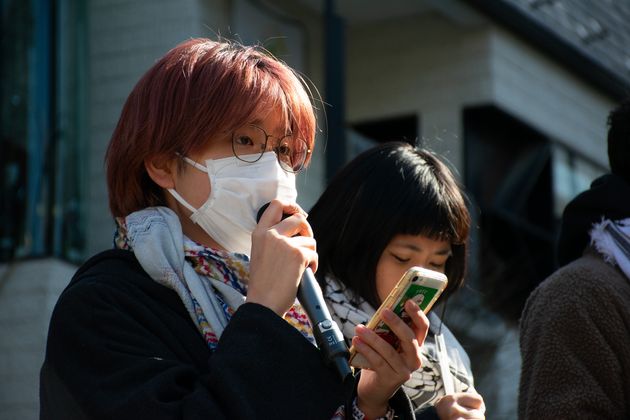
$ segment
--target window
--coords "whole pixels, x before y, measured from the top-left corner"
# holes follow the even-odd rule
[[[554,214],[557,220],[560,220],[565,207],[572,199],[580,193],[590,188],[591,182],[606,172],[605,168],[603,168],[586,160],[575,153],[560,145],[556,145],[553,149],[553,167],[554,199]]]
[[[0,0],[2,32],[0,75],[1,110],[0,123],[0,162],[2,198],[0,205],[0,261],[50,255],[77,261],[82,257],[83,239],[83,214],[81,205],[84,156],[81,149],[81,140],[85,139],[85,107],[86,54],[85,3],[78,0],[57,1],[41,0],[26,1],[16,0]]]
[[[556,222],[553,211],[552,160],[550,141],[543,134],[493,106],[466,109],[464,113],[465,161],[465,182],[468,193],[473,203],[473,212],[478,229],[473,231],[472,252],[469,281],[484,295],[484,304],[507,320],[517,322],[527,298],[536,285],[549,275],[554,269]]]

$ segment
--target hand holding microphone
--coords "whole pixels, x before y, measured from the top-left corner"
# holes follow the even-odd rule
[[[299,206],[274,200],[260,220],[252,235],[252,251],[250,265],[250,279],[248,287],[247,301],[258,303],[268,307],[282,317],[294,303],[300,278],[306,267],[311,266],[316,269],[317,263],[316,243],[303,211]],[[282,220],[283,214],[292,215]]]
[[[335,366],[343,381],[352,373],[347,360],[348,349],[337,325],[332,319],[325,303],[322,293],[311,268],[317,269],[317,256],[313,234],[304,212],[299,206],[283,204],[277,199],[261,208],[258,214],[259,223],[252,237],[253,242],[250,269],[250,284],[247,300],[267,306],[282,316],[292,305],[296,295],[311,321],[315,338],[327,361]],[[300,281],[300,273],[304,273]]]

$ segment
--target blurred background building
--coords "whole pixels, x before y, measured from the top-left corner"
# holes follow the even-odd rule
[[[51,308],[79,264],[94,253],[111,246],[114,226],[108,211],[103,162],[105,149],[126,97],[143,72],[174,45],[189,37],[224,37],[262,45],[308,77],[319,90],[320,134],[312,167],[299,177],[300,203],[308,210],[337,168],[364,148],[382,141],[402,140],[432,149],[448,161],[467,190],[475,221],[468,286],[444,308],[447,323],[458,335],[472,359],[478,390],[485,396],[489,419],[515,418],[520,358],[518,350],[518,317],[529,292],[555,268],[554,246],[559,218],[566,203],[606,169],[606,114],[630,89],[630,0],[137,0],[0,0],[1,24],[0,109],[0,384],[0,419],[38,419],[38,380]]]

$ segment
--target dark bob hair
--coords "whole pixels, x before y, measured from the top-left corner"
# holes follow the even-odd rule
[[[450,281],[442,298],[448,297],[463,284],[466,267],[467,243],[471,221],[464,197],[450,170],[433,154],[425,150],[416,149],[409,144],[398,142],[390,142],[375,147],[361,154],[343,168],[331,181],[324,193],[310,211],[308,219],[313,229],[319,257],[318,279],[322,285],[324,276],[329,275],[345,284],[352,291],[376,308],[380,305],[376,290],[375,278],[377,262],[393,237],[399,234],[424,235],[433,239],[451,241],[452,255],[446,262],[445,273]]]

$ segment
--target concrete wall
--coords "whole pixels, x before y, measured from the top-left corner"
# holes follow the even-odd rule
[[[453,23],[435,12],[377,24],[366,24],[351,28],[348,43],[348,117],[351,122],[355,122],[413,113],[419,116],[423,144],[445,157],[457,168],[462,167],[461,120],[460,110],[464,105],[491,101],[490,30],[487,26],[462,26]]]
[[[494,104],[597,164],[607,166],[605,137],[606,133],[606,115],[615,103],[560,65],[509,33],[488,22],[474,25],[460,25],[435,12],[384,23],[358,25],[350,28],[348,40],[348,117],[351,122],[415,113],[419,115],[423,143],[445,157],[457,168],[462,170],[462,109],[467,106]]]
[[[34,420],[39,418],[39,371],[42,365],[50,316],[59,294],[68,283],[77,267],[54,259],[44,259],[27,261],[0,266],[0,384],[0,420]]]
[[[493,103],[547,135],[555,141],[566,146],[599,165],[607,167],[606,140],[606,119],[609,112],[616,104],[612,100],[569,72],[569,70],[529,46],[506,31],[494,29],[490,41],[491,56],[492,94]]]

